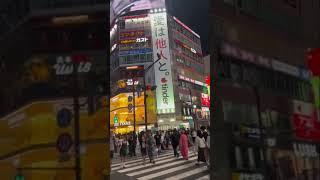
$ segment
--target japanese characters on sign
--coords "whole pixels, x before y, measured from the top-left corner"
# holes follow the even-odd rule
[[[174,97],[172,80],[171,63],[169,43],[168,33],[167,20],[167,14],[164,12],[160,13],[150,14],[152,34],[153,52],[154,61],[158,61],[158,53],[160,56],[160,60],[154,65],[155,73],[155,79],[157,88],[156,92],[157,96],[157,108],[159,114],[166,113],[174,113],[175,111]]]

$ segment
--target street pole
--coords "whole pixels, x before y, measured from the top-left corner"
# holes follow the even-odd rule
[[[144,91],[144,113],[145,127],[145,131],[147,131],[147,107],[146,102],[147,104],[146,97],[147,99],[146,91],[147,93],[146,88],[146,71],[144,68],[143,73],[144,89],[143,87]]]
[[[78,74],[78,65],[75,61],[73,64],[73,72],[74,88],[73,105],[74,103],[73,109],[74,107],[74,136],[75,160],[75,174],[76,180],[81,180],[81,171],[80,152],[80,112],[79,97],[79,93]]]
[[[264,179],[268,179],[267,174],[268,176],[267,167],[268,169],[267,164],[266,150],[265,143],[265,138],[263,132],[262,124],[261,111],[261,107],[260,96],[258,90],[259,89],[255,86],[253,86],[253,89],[256,97],[256,101],[258,116],[258,122],[260,134],[260,142],[262,146],[263,162],[264,167],[263,168]]]
[[[133,109],[134,123],[134,134],[136,131],[136,115],[135,111],[136,113],[135,100],[135,90],[134,79],[133,81],[133,86],[132,84],[133,92]]]
[[[147,103],[146,98],[147,98],[146,91],[146,72],[152,67],[153,67],[154,64],[161,60],[161,56],[158,52],[157,55],[158,59],[148,66],[147,68],[143,69],[143,73],[144,89],[143,87],[144,91],[144,111],[145,115],[144,113],[145,125],[145,129],[147,132],[147,108],[146,101]]]

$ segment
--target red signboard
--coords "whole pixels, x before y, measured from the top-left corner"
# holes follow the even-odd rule
[[[296,137],[298,138],[312,140],[320,141],[320,124],[315,106],[312,104],[299,101],[294,101],[293,125]]]
[[[210,98],[208,94],[202,93],[201,94],[201,102],[202,106],[204,106],[209,107],[210,105]]]
[[[320,48],[315,48],[317,49],[312,49],[308,51],[307,58],[307,63],[308,67],[312,73],[314,77],[315,76],[320,76]]]

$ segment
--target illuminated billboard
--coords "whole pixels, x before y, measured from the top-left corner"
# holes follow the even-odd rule
[[[112,24],[112,23],[118,16],[128,12],[143,10],[158,8],[165,8],[165,0],[110,0],[110,24]]]
[[[160,13],[156,13],[150,14],[151,22],[152,38],[152,42],[154,46],[153,51],[154,62],[160,59],[154,66],[155,74],[155,80],[157,88],[156,91],[157,102],[157,106],[158,114],[175,113],[175,104],[174,97],[172,76],[170,51],[169,42],[168,28],[167,23],[167,15],[164,11]]]

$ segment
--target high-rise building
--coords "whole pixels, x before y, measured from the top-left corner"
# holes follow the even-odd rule
[[[315,47],[319,41],[319,1],[267,0],[255,1],[235,0],[222,0],[220,1],[211,1],[212,9],[211,14],[212,36],[210,44],[213,76],[212,94],[216,96],[213,107],[212,134],[213,134],[212,143],[213,151],[211,159],[213,164],[211,172],[213,178],[224,180],[231,179],[235,180],[242,179],[297,179],[302,178],[311,179],[317,177],[319,170],[319,154],[316,150],[319,145],[319,121],[316,115],[317,110],[314,105],[311,91],[310,74],[305,65],[306,50],[310,47]]]
[[[127,11],[116,18],[112,23],[111,35],[110,39],[111,55],[110,65],[111,69],[111,84],[112,88],[111,107],[111,124],[115,124],[118,132],[123,132],[132,131],[134,123],[136,121],[136,130],[141,130],[145,128],[145,123],[150,127],[157,127],[160,129],[168,129],[182,126],[186,128],[200,126],[196,123],[204,118],[208,118],[209,110],[207,100],[208,96],[202,96],[202,94],[207,94],[207,86],[205,82],[204,64],[200,40],[200,36],[177,18],[171,15],[166,11],[164,2],[163,5],[155,8],[148,8],[141,10]],[[144,98],[143,89],[149,87],[147,98],[147,122],[145,122],[144,108]],[[134,96],[136,109],[134,112],[132,105],[133,91],[138,91]],[[149,102],[155,106],[153,107],[148,105]],[[143,78],[145,74],[145,85]],[[203,102],[201,97],[205,97]]]

